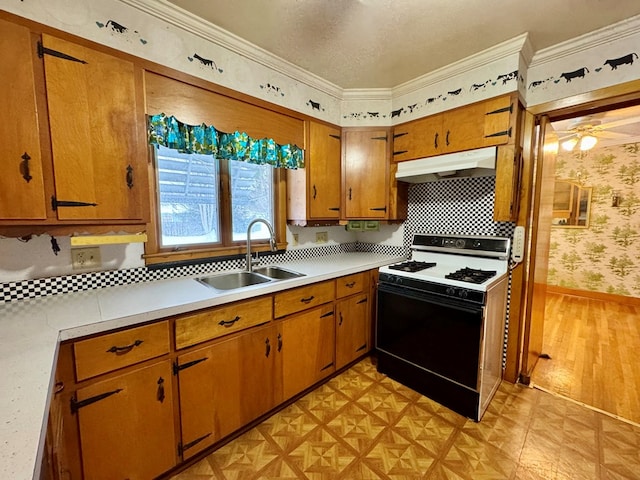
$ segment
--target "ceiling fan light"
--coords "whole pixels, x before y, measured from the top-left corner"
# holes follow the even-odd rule
[[[569,139],[561,143],[563,149],[566,151],[572,151],[578,142],[578,138],[574,136]]]
[[[598,141],[596,137],[591,135],[585,135],[581,137],[580,142],[580,150],[584,151],[592,149],[597,143],[597,141]]]

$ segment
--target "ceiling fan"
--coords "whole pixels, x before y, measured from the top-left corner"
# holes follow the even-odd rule
[[[559,143],[565,151],[571,151],[577,147],[583,151],[590,150],[600,141],[605,141],[609,144],[629,143],[635,141],[640,134],[640,115],[636,109],[631,116],[619,114],[629,109],[617,110],[598,115],[599,119],[594,115],[578,117],[561,123],[566,129],[555,130],[559,136]]]

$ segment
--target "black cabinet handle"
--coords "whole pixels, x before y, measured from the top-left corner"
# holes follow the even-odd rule
[[[315,183],[313,186],[313,198],[315,201],[317,194],[317,189]]]
[[[332,211],[339,211],[339,207],[330,207],[329,210]]]
[[[450,132],[451,131],[447,130],[445,142],[448,147],[450,144],[449,140]]]
[[[240,320],[241,317],[240,316],[236,316],[234,319],[230,320],[222,320],[218,323],[220,326],[224,326],[227,327],[231,326],[235,323]]]
[[[133,168],[129,164],[126,169],[126,182],[129,189],[133,188],[134,184],[133,181]]]
[[[355,286],[356,282],[354,281],[346,284],[344,285],[348,288],[353,288]]]
[[[128,353],[136,347],[142,344],[144,342],[141,340],[135,340],[132,344],[120,347],[117,346],[113,346],[106,351],[108,353],[115,353],[116,355],[120,355]]]
[[[438,144],[439,134],[440,133],[436,132],[434,138],[434,148],[438,149]]]
[[[157,388],[157,400],[162,404],[165,398],[164,381],[164,380],[161,376],[157,382],[158,387]]]
[[[349,188],[349,195],[348,199],[351,200],[352,200],[352,188]]]
[[[343,317],[342,312],[340,312],[339,317],[340,318],[339,321],[339,325],[340,327],[343,323],[343,319],[344,321]]]
[[[282,339],[282,335],[279,333],[277,337],[278,340],[277,345],[277,350],[279,353],[282,349],[283,343]]]
[[[311,302],[315,297],[312,295],[313,296],[302,298],[300,300],[301,302],[307,304]]]
[[[271,348],[269,339],[267,338],[265,341],[265,347],[266,345],[265,351],[265,355],[267,358],[269,357]]]
[[[21,173],[24,180],[28,183],[33,178],[30,174],[29,163],[29,161],[31,158],[26,151],[21,157],[22,158],[22,162],[20,164],[20,173]]]

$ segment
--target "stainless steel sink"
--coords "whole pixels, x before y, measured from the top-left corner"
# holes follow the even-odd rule
[[[242,271],[240,272],[234,272],[197,278],[196,280],[219,290],[228,290],[235,289],[252,285],[270,282],[271,278],[252,272]]]
[[[304,274],[276,266],[264,266],[266,267],[254,268],[253,272],[261,274],[273,279],[281,280],[301,277],[306,275]]]

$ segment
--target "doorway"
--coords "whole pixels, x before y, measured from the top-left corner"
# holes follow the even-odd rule
[[[535,386],[640,424],[640,363],[635,359],[640,348],[640,251],[640,224],[636,221],[640,208],[640,105],[625,105],[587,109],[568,115],[550,116],[548,127],[557,137],[557,154],[555,158],[554,188],[549,239],[543,326],[540,330],[542,348],[531,374],[531,383]],[[548,216],[540,221],[549,222]]]

